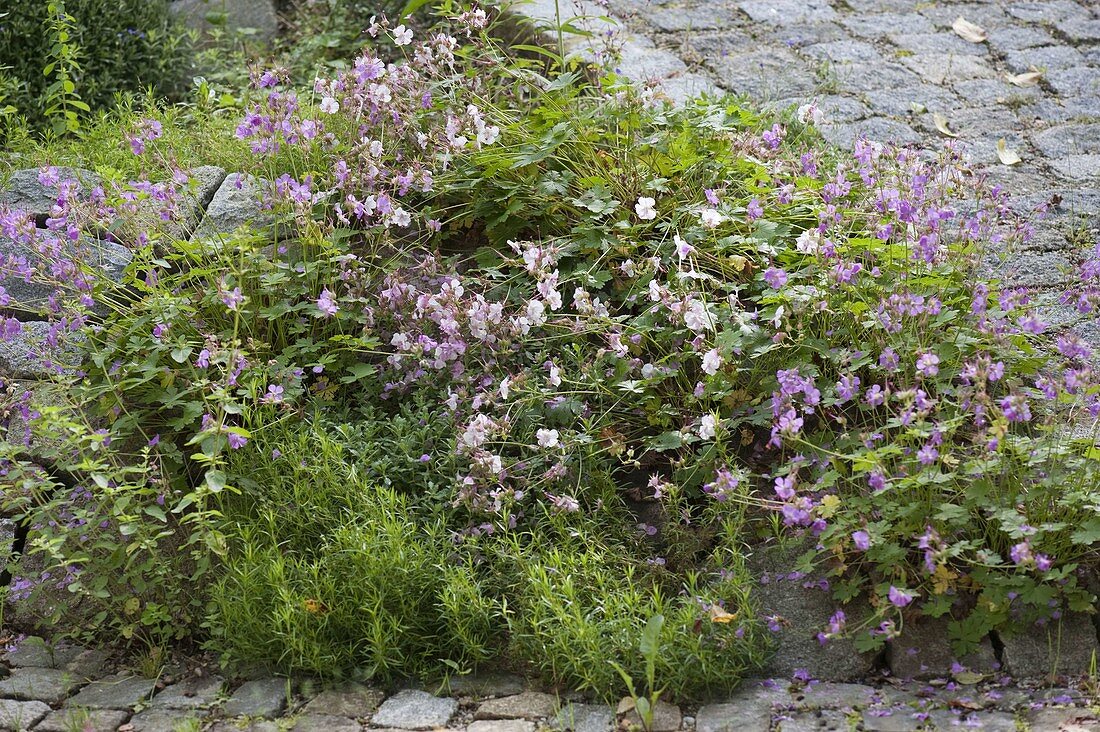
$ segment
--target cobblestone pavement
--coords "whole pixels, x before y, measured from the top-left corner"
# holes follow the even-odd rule
[[[163,672],[155,681],[113,667],[105,653],[72,645],[51,646],[37,638],[28,638],[0,659],[0,730],[32,730],[36,732],[232,732],[239,729],[254,732],[352,732],[448,729],[469,732],[608,732],[638,728],[638,719],[624,703],[615,708],[573,695],[550,694],[530,689],[522,679],[502,674],[479,677],[459,677],[435,687],[409,688],[388,693],[358,684],[326,689],[313,682],[272,677],[232,683],[212,672],[182,665]],[[1085,687],[1034,690],[988,685],[959,685],[943,680],[926,684],[866,685],[845,683],[772,681],[752,682],[727,699],[697,707],[657,706],[652,732],[752,732],[820,730],[898,731],[973,728],[1011,732],[1026,730],[1100,731],[1096,696]]]
[[[1080,336],[1100,346],[1100,328],[1055,303],[1083,249],[1097,243],[1100,224],[1100,2],[1083,0],[702,0],[573,0],[567,12],[598,33],[614,29],[624,45],[620,71],[630,78],[653,80],[670,96],[681,99],[700,91],[727,91],[744,95],[755,103],[784,107],[816,99],[831,121],[820,128],[828,139],[846,147],[861,133],[873,140],[939,148],[947,139],[955,139],[971,156],[974,169],[1013,194],[1021,212],[1055,200],[1024,253],[991,265],[1007,284],[1029,287],[1048,305],[1044,313],[1053,326],[1077,329]],[[554,16],[554,0],[535,0],[520,11],[551,22]],[[952,28],[960,17],[979,28],[979,43],[966,40]],[[1004,165],[997,154],[1002,139],[1005,151],[1019,155],[1018,164]],[[575,45],[592,45],[581,38]]]

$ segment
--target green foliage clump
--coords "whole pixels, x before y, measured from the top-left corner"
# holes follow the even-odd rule
[[[16,114],[24,116],[32,128],[48,129],[57,113],[49,101],[58,94],[49,90],[63,67],[71,67],[73,72],[66,80],[74,87],[64,93],[77,94],[81,103],[93,109],[110,108],[117,94],[140,93],[152,87],[158,95],[175,93],[184,79],[187,54],[187,35],[178,28],[169,14],[167,0],[70,0],[47,3],[40,0],[9,0],[0,13],[0,67],[4,74],[5,104],[14,108]],[[72,19],[59,28],[58,17]]]

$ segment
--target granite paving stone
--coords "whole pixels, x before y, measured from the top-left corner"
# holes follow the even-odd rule
[[[765,700],[747,696],[737,701],[707,705],[700,708],[696,716],[696,732],[768,732],[773,714],[771,705]]]
[[[818,710],[814,711],[794,712],[781,715],[775,728],[779,732],[846,732],[852,728],[847,715],[842,712],[834,710]]]
[[[177,709],[191,709],[207,707],[215,702],[225,686],[225,681],[222,677],[214,675],[193,678],[170,685],[156,695],[150,706],[154,708]]]
[[[680,729],[683,717],[679,706],[659,700],[653,710],[653,715],[649,728],[649,732],[675,732]],[[626,706],[625,714],[621,714],[621,722],[629,728],[645,728],[641,718],[634,706],[633,700],[624,699],[620,706],[621,711]]]
[[[1049,673],[1077,675],[1088,674],[1093,658],[1100,658],[1096,629],[1090,617],[1079,613],[1067,613],[1058,621],[1053,621],[1044,626],[1013,634],[1000,634],[1003,646],[1002,659],[1009,672],[1019,676],[1043,677]]]
[[[515,719],[509,719],[507,720],[478,720],[473,722],[467,726],[467,732],[535,732],[536,724],[530,721]]]
[[[6,664],[13,667],[21,667],[64,668],[87,650],[81,646],[63,643],[52,644],[37,636],[28,636],[16,644],[0,658]]]
[[[88,684],[80,692],[66,700],[65,706],[70,708],[79,707],[94,709],[107,709],[128,710],[150,698],[155,688],[155,681],[123,672]]]
[[[290,729],[294,732],[359,732],[362,728],[359,722],[351,718],[340,716],[313,714],[307,714],[297,718]]]
[[[60,709],[50,713],[34,727],[34,732],[114,732],[129,719],[130,714],[124,711],[100,709],[96,710],[72,709]],[[142,732],[135,728],[134,732]]]
[[[199,710],[160,708],[148,708],[134,715],[130,720],[129,724],[132,728],[132,732],[176,732],[181,726],[203,720],[205,713]]]
[[[288,680],[281,678],[254,679],[246,682],[236,689],[221,710],[228,716],[239,716],[272,718],[279,714],[286,706],[289,694]]]
[[[4,699],[0,699],[0,730],[11,730],[17,732],[30,729],[51,711],[50,706],[40,701],[20,701]]]
[[[483,720],[506,719],[517,719],[536,720],[551,717],[557,710],[559,705],[557,697],[544,693],[527,691],[516,695],[488,700],[479,705],[475,714],[476,719]]]
[[[323,691],[307,703],[303,710],[305,714],[320,715],[328,715],[355,718],[364,718],[370,716],[384,699],[384,695],[381,691],[357,684],[342,687]]]
[[[445,726],[457,711],[457,702],[453,699],[437,697],[426,692],[406,689],[383,702],[372,720],[372,725],[378,727],[390,727],[409,730],[432,729]]]
[[[61,702],[83,683],[75,673],[67,670],[31,667],[15,668],[8,677],[0,682],[0,697],[19,700],[40,701],[53,705]]]
[[[574,703],[565,704],[550,722],[550,726],[556,730],[565,730],[571,732],[609,732],[615,721],[615,711],[610,707],[605,705]]]

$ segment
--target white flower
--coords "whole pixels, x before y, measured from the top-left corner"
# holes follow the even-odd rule
[[[500,133],[499,127],[494,125],[487,125],[480,128],[477,136],[477,140],[480,145],[486,146],[494,144],[498,138]]]
[[[549,376],[548,381],[552,386],[557,387],[561,385],[562,381],[560,374],[560,368],[552,362],[549,366]]]
[[[723,359],[716,349],[711,349],[702,356],[702,368],[705,373],[709,375],[715,375],[723,363]]]
[[[683,317],[685,325],[690,329],[698,333],[714,327],[714,321],[712,316],[703,302],[698,300],[692,300],[689,305],[685,308]]]
[[[545,323],[545,304],[538,300],[532,300],[528,302],[526,317],[531,326],[539,326]]]
[[[679,258],[683,260],[695,251],[693,246],[686,242],[679,234],[674,234],[674,243],[676,248],[676,252]]]
[[[651,220],[656,218],[657,213],[655,209],[655,199],[651,197],[639,197],[635,207],[636,212],[639,218],[643,220]]]
[[[554,429],[538,429],[536,435],[538,445],[543,448],[550,449],[559,446],[559,432]]]
[[[339,111],[340,107],[339,102],[334,98],[330,96],[325,96],[320,103],[320,110],[328,114],[334,114]]]
[[[709,440],[715,437],[717,427],[717,420],[712,414],[708,414],[702,417],[698,432],[699,437],[704,440]]]
[[[657,374],[657,368],[651,363],[645,363],[641,368],[641,374],[643,378],[647,379],[651,378]]]
[[[799,106],[796,113],[798,120],[804,124],[809,123],[815,125],[819,125],[826,121],[825,113],[818,107],[816,101]]]
[[[816,229],[807,229],[800,234],[796,241],[796,249],[803,254],[814,254],[818,251],[821,241],[821,233]]]
[[[399,227],[406,227],[410,225],[411,221],[411,216],[408,212],[397,206],[389,216],[389,224]]]
[[[490,418],[483,414],[478,414],[467,426],[463,433],[461,438],[462,444],[469,448],[476,448],[481,445],[488,439],[491,429],[495,426]]]
[[[412,30],[406,28],[403,24],[398,26],[393,29],[394,42],[397,46],[404,46],[410,44],[412,40],[413,34]]]
[[[499,383],[499,392],[503,400],[508,400],[510,393],[511,380],[510,377],[506,377]]]
[[[636,273],[635,266],[633,260],[627,258],[620,266],[620,271],[628,277],[634,277]]]
[[[702,224],[707,228],[713,229],[720,225],[724,221],[725,217],[715,209],[711,208],[701,210],[700,215],[700,219]]]

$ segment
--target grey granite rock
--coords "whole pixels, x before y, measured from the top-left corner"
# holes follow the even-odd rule
[[[1014,634],[1002,633],[1001,640],[1003,644],[1002,659],[1007,670],[1016,677],[1045,677],[1051,674],[1084,675],[1088,673],[1094,654],[1100,658],[1096,629],[1090,617],[1079,613],[1067,613],[1059,620],[1052,621],[1041,627],[1032,628]]]
[[[415,690],[403,690],[384,702],[372,719],[372,725],[378,727],[390,727],[409,730],[425,730],[445,726],[450,720],[457,709],[457,702],[453,699],[436,697],[426,692]]]
[[[346,717],[315,714],[307,714],[297,718],[291,728],[292,732],[359,732],[363,727],[354,719]]]
[[[122,673],[88,684],[77,694],[65,701],[65,707],[72,708],[105,709],[128,710],[149,700],[156,688],[153,680]]]
[[[272,718],[278,715],[287,705],[289,693],[289,683],[287,679],[279,678],[266,678],[246,682],[236,689],[221,711],[228,716],[239,716]]]
[[[172,709],[164,708],[147,708],[133,716],[129,723],[132,728],[132,732],[175,732],[181,728],[187,729],[186,725],[202,721],[205,712],[197,710]]]
[[[218,698],[225,686],[225,681],[222,677],[215,675],[192,678],[170,685],[158,693],[154,698],[150,706],[159,709],[191,709],[204,708],[213,704]]]
[[[1059,708],[1047,707],[1031,710],[1027,716],[1027,721],[1031,728],[1037,732],[1044,730],[1057,730],[1061,732],[1100,732],[1100,715],[1094,710],[1078,708]]]
[[[39,701],[19,701],[0,699],[0,730],[11,730],[15,732],[20,732],[31,729],[51,711],[49,705]]]
[[[341,688],[326,690],[308,702],[302,711],[307,714],[359,718],[369,717],[378,707],[384,698],[384,694],[380,691],[365,686],[352,684]]]
[[[530,721],[522,720],[479,720],[471,723],[467,728],[467,732],[535,732],[535,723]]]
[[[0,191],[0,207],[22,210],[31,214],[41,225],[56,204],[59,193],[59,185],[48,186],[41,183],[39,179],[41,170],[36,168],[13,171],[4,190]],[[101,183],[99,176],[89,170],[61,167],[57,169],[60,182],[75,180],[80,183],[76,196],[77,200],[86,200],[90,190]]]
[[[272,213],[263,209],[262,197],[267,184],[259,178],[238,173],[228,173],[215,192],[202,219],[190,237],[194,240],[216,240],[230,235],[242,228],[253,233],[270,234],[273,230],[275,220]]]
[[[759,695],[745,694],[730,702],[706,705],[700,708],[696,716],[696,732],[769,732],[773,713],[772,706],[768,699]]]
[[[958,662],[971,671],[987,673],[997,668],[998,663],[990,638],[984,638],[975,653],[960,657],[953,652],[948,637],[948,618],[922,618],[917,621],[906,623],[902,634],[888,642],[887,658],[893,677],[901,679],[943,677],[950,676],[954,663]]]
[[[5,310],[12,310],[21,320],[33,319],[44,311],[50,297],[56,295],[63,297],[76,294],[71,282],[72,274],[78,272],[93,282],[119,283],[133,256],[126,247],[110,241],[84,238],[76,246],[65,244],[62,248],[45,242],[41,250],[39,244],[25,245],[0,237],[0,285],[14,301]],[[29,278],[24,274],[18,274],[26,267],[31,269]]]
[[[76,674],[68,670],[32,667],[15,668],[8,677],[0,682],[0,697],[28,701],[41,701],[51,705],[59,703],[83,683]]]
[[[831,618],[840,608],[827,591],[818,588],[810,578],[787,579],[797,558],[805,551],[802,547],[784,548],[761,546],[747,560],[748,568],[758,580],[753,589],[753,597],[760,609],[760,616],[778,616],[781,628],[774,636],[777,644],[776,654],[765,672],[776,676],[788,678],[798,669],[805,669],[816,679],[840,681],[866,677],[872,669],[873,657],[857,652],[851,640],[835,639],[823,646],[815,636],[827,627]],[[857,609],[847,606],[843,608],[850,622],[858,622]]]
[[[516,719],[538,720],[552,716],[558,708],[558,701],[553,695],[528,691],[515,695],[488,700],[480,704],[475,714],[475,718],[481,720]]]
[[[45,378],[75,366],[79,358],[79,354],[71,343],[57,351],[52,350],[48,343],[51,327],[48,323],[40,321],[21,323],[20,332],[7,340],[0,338],[0,378],[30,379]],[[67,334],[67,338],[74,338],[73,334]]]
[[[0,659],[6,664],[13,667],[36,667],[56,669],[70,669],[70,664],[86,651],[84,647],[73,644],[61,643],[49,643],[39,636],[29,636],[16,643],[13,649],[4,653]]]
[[[663,701],[658,701],[653,710],[652,719],[648,728],[650,732],[675,732],[680,729],[682,721],[682,713],[680,707]],[[620,713],[620,722],[630,728],[638,728],[645,729],[646,727],[636,709],[632,699],[626,698],[620,704],[619,711],[626,709],[625,713]]]
[[[791,691],[793,705],[800,708],[813,709],[833,708],[854,709],[861,709],[872,705],[876,698],[874,688],[863,684],[824,682],[816,682],[799,691]]]
[[[550,724],[554,730],[566,730],[570,732],[608,732],[612,727],[615,721],[615,712],[611,707],[595,704],[569,703],[561,708]]]
[[[122,212],[112,229],[122,241],[134,242],[142,232],[152,238],[157,236],[171,240],[188,238],[198,225],[213,197],[226,177],[226,170],[215,166],[201,166],[188,171],[188,183],[179,187],[177,195],[171,201],[160,201],[150,197],[140,197],[133,205],[134,210],[127,210]]]
[[[80,732],[114,732],[127,721],[130,715],[126,711],[107,710],[59,709],[50,713],[34,728],[34,732],[72,732],[76,730]],[[144,732],[135,727],[133,732]]]
[[[813,711],[792,712],[780,715],[776,727],[777,732],[821,732],[826,730],[840,732],[852,729],[846,714],[833,710],[817,710]]]

